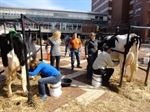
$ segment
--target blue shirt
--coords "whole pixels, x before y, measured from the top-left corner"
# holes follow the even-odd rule
[[[60,72],[54,67],[46,63],[42,62],[40,62],[36,68],[35,70],[31,71],[28,72],[29,75],[34,76],[38,74],[40,72],[43,76],[47,76],[47,77],[51,76],[55,76],[60,74]]]

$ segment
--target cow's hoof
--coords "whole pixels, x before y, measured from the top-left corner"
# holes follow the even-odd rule
[[[7,97],[9,98],[13,96],[13,94],[8,94]]]
[[[131,78],[130,80],[128,77],[127,82],[131,82]]]
[[[31,80],[35,80],[35,78],[36,77],[32,76],[28,78]]]
[[[28,96],[28,91],[25,92],[21,95],[25,97]]]

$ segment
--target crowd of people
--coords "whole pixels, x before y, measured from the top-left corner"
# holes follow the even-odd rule
[[[60,81],[61,81],[60,63],[61,55],[60,46],[62,41],[61,40],[61,31],[55,31],[52,36],[48,38],[45,47],[46,53],[50,53],[50,64],[44,63],[45,62],[40,62],[36,59],[30,61],[29,66],[30,68],[28,74],[32,76],[34,76],[40,73],[41,77],[42,78],[38,80],[38,84],[39,94],[41,100],[45,100],[49,94],[47,84],[54,84]],[[87,61],[87,65],[86,70],[87,70],[85,79],[86,78],[92,81],[92,73],[97,74],[102,76],[102,85],[107,86],[109,85],[109,80],[112,75],[114,71],[114,68],[112,68],[118,64],[119,63],[114,63],[111,58],[110,53],[111,53],[111,49],[107,46],[103,46],[103,51],[99,54],[98,49],[99,51],[98,47],[100,43],[100,41],[95,38],[96,36],[97,35],[93,32],[91,32],[89,36],[89,39],[86,40],[85,44],[84,48],[85,47],[84,51],[85,53],[85,58]],[[74,66],[75,61],[75,57],[77,61],[77,68],[82,68],[81,64],[80,63],[80,54],[82,47],[82,42],[79,35],[75,32],[71,35],[72,36],[66,35],[65,40],[65,52],[64,56],[66,56],[68,51],[71,61],[71,70],[74,70],[75,64]],[[51,46],[50,51],[51,52],[47,52],[48,46]],[[56,64],[54,64],[54,63],[56,59]],[[53,66],[56,65],[56,67]],[[109,65],[109,69],[108,67]]]

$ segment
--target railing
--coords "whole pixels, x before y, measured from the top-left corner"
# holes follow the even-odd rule
[[[24,27],[24,21],[27,20],[31,22],[36,23],[38,26],[39,24],[39,30],[36,31],[39,33],[40,37],[40,48],[32,54],[34,55],[35,54],[40,50],[41,52],[41,61],[43,61],[42,49],[41,34],[41,28],[40,23],[38,23],[35,21],[29,18],[22,14],[21,13],[21,18],[15,19],[0,19],[0,22],[4,24],[4,29],[6,33],[6,24],[4,23],[11,22],[12,22],[14,27],[13,29],[15,29],[17,31],[15,24],[16,22],[20,22],[21,24],[21,31],[23,35],[24,50],[24,54],[27,54],[27,50],[26,48],[27,44],[26,46],[27,43],[25,41],[27,37],[26,38],[25,31],[26,33],[25,29],[26,30]],[[31,57],[33,55],[28,55],[30,56],[28,58],[27,55],[25,55],[25,58],[26,62],[25,60],[26,70],[27,83],[28,95],[28,102],[30,105],[34,105],[33,104],[30,88],[30,85],[28,71],[28,66],[27,59]],[[28,31],[29,33],[33,31],[29,29]],[[0,72],[1,74],[3,71]]]

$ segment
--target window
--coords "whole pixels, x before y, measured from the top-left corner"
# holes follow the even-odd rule
[[[137,8],[135,11],[135,15],[136,14],[140,11],[141,11],[141,8]]]

